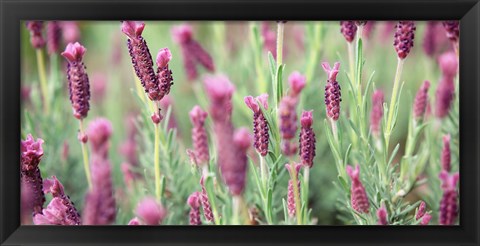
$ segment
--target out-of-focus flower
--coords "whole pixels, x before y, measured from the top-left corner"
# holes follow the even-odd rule
[[[425,112],[428,101],[428,91],[430,86],[430,82],[426,80],[424,82],[418,91],[415,97],[413,107],[413,111],[414,117],[417,121],[424,117]]]
[[[447,37],[453,42],[458,42],[459,38],[459,32],[460,30],[459,25],[459,21],[443,21],[442,23],[445,29]]]
[[[193,192],[188,198],[187,203],[190,207],[189,218],[189,224],[192,225],[200,225],[202,224],[200,216],[200,192]]]
[[[133,226],[141,225],[140,224],[140,222],[138,218],[136,217],[135,217],[129,221],[128,224],[128,225]]]
[[[60,25],[58,21],[49,21],[47,24],[47,50],[50,55],[56,53],[58,50],[61,39],[61,33],[62,31]]]
[[[161,224],[166,215],[166,211],[161,204],[156,201],[155,198],[151,197],[146,197],[137,205],[136,212],[137,216],[147,225],[157,225]]]
[[[290,164],[286,164],[285,166],[288,171],[290,175],[290,179],[288,183],[287,205],[288,213],[291,218],[295,217],[296,213],[296,205],[295,198],[294,185],[293,176],[297,182],[297,189],[299,197],[300,195],[300,182],[298,179],[298,174],[302,166],[301,164],[297,163],[292,163]]]
[[[83,57],[87,49],[78,42],[76,43],[69,43],[66,48],[64,52],[60,53],[68,60],[67,78],[69,82],[69,87],[70,99],[72,106],[74,116],[78,119],[82,119],[86,117],[88,113],[90,106],[89,102],[90,98],[90,89],[89,80],[88,76],[86,72],[86,67],[83,62]]]
[[[377,213],[378,223],[380,225],[388,225],[388,216],[386,208],[384,202],[381,207],[377,210],[376,215]]]
[[[62,34],[63,38],[65,43],[72,43],[80,41],[80,29],[77,22],[73,21],[63,21],[61,22]]]
[[[301,129],[299,139],[300,156],[302,163],[302,165],[309,168],[313,168],[313,161],[315,157],[316,153],[316,141],[315,134],[312,127],[313,123],[313,111],[303,111],[301,119]]]
[[[44,143],[43,139],[39,138],[35,141],[31,134],[28,134],[26,139],[21,141],[21,146],[20,153],[21,151],[20,165],[21,183],[25,185],[25,190],[31,193],[31,200],[32,204],[26,207],[32,207],[34,214],[41,213],[43,206],[45,202],[45,196],[43,190],[43,180],[38,166],[44,153],[43,151],[42,144]]]
[[[355,21],[342,21],[340,22],[341,28],[341,32],[345,38],[347,42],[351,43],[355,38],[357,27],[354,22]]]
[[[419,206],[418,209],[416,216],[416,218],[417,220],[421,218],[425,215],[426,211],[426,203],[423,201],[422,201]]]
[[[81,220],[80,215],[74,205],[74,204],[66,194],[65,194],[63,185],[60,182],[54,175],[51,179],[46,179],[43,186],[44,192],[52,194],[53,198],[50,203],[52,206],[47,206],[42,212],[44,216],[34,216],[34,224],[51,224],[61,218],[61,225],[81,225]],[[50,215],[56,215],[50,219],[49,217]],[[47,223],[48,220],[51,223]],[[61,206],[59,205],[61,202]],[[52,201],[57,200],[54,202]]]
[[[204,124],[208,113],[202,110],[197,104],[189,113],[191,121],[193,125],[192,132],[192,141],[194,148],[195,155],[199,165],[207,165],[209,160],[210,160],[208,142],[207,133]]]
[[[443,146],[441,154],[441,160],[442,170],[449,172],[451,171],[451,157],[450,140],[451,138],[449,134],[443,137]]]
[[[436,92],[436,98],[435,113],[438,118],[443,118],[447,116],[449,112],[454,98],[454,94],[455,88],[453,80],[450,78],[443,77],[439,84],[438,84]]]
[[[369,203],[367,194],[363,185],[361,181],[360,180],[360,169],[358,165],[357,164],[355,170],[352,169],[351,166],[347,166],[346,170],[348,175],[350,176],[352,182],[351,187],[351,204],[353,209],[360,213],[369,213]]]
[[[304,88],[306,84],[306,77],[301,74],[297,71],[295,71],[288,77],[288,81],[290,86],[290,95],[293,97],[298,97]]]
[[[367,39],[371,38],[375,25],[375,21],[367,21],[363,28],[363,30],[362,34],[363,38],[367,38]]]
[[[102,73],[95,73],[92,77],[92,98],[95,103],[100,104],[103,102],[106,94],[107,88],[107,77]]]
[[[42,212],[37,214],[33,216],[33,221],[35,225],[81,225],[76,221],[70,219],[70,211],[69,213],[70,208],[66,206],[60,198],[54,197],[47,206]]]
[[[210,110],[210,114],[214,122],[220,122],[230,120],[232,112],[232,105],[231,100],[235,87],[226,76],[221,75],[219,76],[209,76],[205,77],[204,82],[205,89],[211,103]]]
[[[89,137],[92,149],[93,154],[100,156],[103,158],[107,158],[108,156],[109,144],[109,140],[111,136],[113,130],[110,121],[104,118],[98,118],[90,122],[87,130],[87,134]]]
[[[452,78],[452,79],[457,75],[458,67],[458,60],[456,54],[453,52],[447,52],[443,54],[438,58],[440,68],[443,76],[447,78]]]
[[[276,59],[276,35],[275,31],[271,30],[269,26],[268,22],[264,21],[261,25],[261,33],[263,41],[263,49],[268,52],[271,52],[272,56]]]
[[[458,196],[456,187],[459,179],[459,174],[458,172],[454,174],[450,175],[446,170],[442,170],[439,177],[442,182],[442,187],[443,193],[442,198],[440,204],[440,212],[439,221],[440,225],[453,225],[457,219],[458,213]]]
[[[378,90],[375,90],[372,96],[372,107],[370,115],[370,127],[373,135],[377,137],[378,137],[380,131],[381,125],[381,120],[383,116],[383,112],[384,94],[382,90],[376,89]]]
[[[336,77],[339,71],[340,63],[336,62],[332,69],[327,62],[322,63],[323,68],[327,74],[327,82],[325,88],[325,96],[326,112],[328,117],[335,121],[338,120],[340,113],[341,91],[341,88],[339,84],[336,80]]]
[[[285,155],[290,156],[296,154],[298,148],[296,144],[291,141],[296,135],[298,122],[296,108],[298,102],[297,98],[288,95],[284,96],[280,102],[278,111],[279,119],[279,124],[280,132],[282,139],[282,151]]]
[[[437,32],[438,22],[436,21],[428,21],[426,25],[426,29],[425,29],[423,41],[422,46],[424,51],[427,56],[433,57],[438,48],[439,43],[437,37]]]
[[[200,195],[200,199],[203,209],[204,214],[206,221],[211,222],[215,221],[214,220],[214,217],[210,203],[208,197],[207,192],[205,186],[204,180],[204,176],[203,175],[200,181],[200,182],[202,189],[202,191]]]
[[[29,29],[30,35],[30,40],[31,44],[35,49],[39,49],[44,47],[46,43],[42,33],[43,31],[43,21],[27,21],[26,24],[28,31]]]
[[[394,46],[398,56],[401,59],[405,59],[414,45],[414,34],[416,29],[415,24],[413,21],[399,21],[395,27],[394,42]]]
[[[264,113],[261,109],[260,105],[262,105],[264,109],[268,109],[268,94],[263,94],[255,98],[251,96],[244,97],[245,104],[254,112],[253,119],[254,146],[256,148],[257,152],[263,156],[266,156],[268,152],[269,136],[269,129],[267,121],[264,115]]]

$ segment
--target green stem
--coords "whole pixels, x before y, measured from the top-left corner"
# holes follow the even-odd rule
[[[284,29],[284,22],[280,21],[278,21],[277,28],[277,45],[276,50],[277,66],[277,70],[283,63],[282,64],[283,53],[283,47]]]
[[[38,70],[40,83],[41,90],[43,98],[44,107],[45,113],[49,114],[49,100],[47,83],[46,72],[45,64],[42,49],[36,49],[36,53]]]
[[[304,182],[304,190],[303,188],[304,202],[305,206],[307,206],[309,197],[309,179],[310,169],[309,167],[305,167],[304,170],[304,176],[303,174]]]
[[[348,48],[349,67],[350,69],[350,77],[352,84],[355,84],[354,80],[355,78],[355,72],[354,74],[355,68],[355,57],[354,59],[355,53],[354,46],[352,42],[347,42]]]
[[[86,176],[89,188],[90,189],[92,188],[92,184],[90,171],[88,155],[86,144],[85,142],[80,141],[81,145],[83,159],[84,169]],[[83,120],[80,120],[79,123],[79,127],[81,137],[84,133],[83,128]]]
[[[396,72],[394,80],[394,84],[390,103],[388,113],[388,117],[387,119],[385,139],[386,145],[387,147],[385,151],[388,152],[388,147],[392,131],[392,125],[393,117],[395,112],[394,112],[397,100],[401,74],[403,69],[404,60],[399,58],[398,59],[396,71]]]
[[[154,139],[155,137],[154,150],[154,159],[155,179],[155,185],[156,197],[159,202],[161,202],[161,178],[160,167],[159,142],[160,128],[159,124],[154,124],[155,129],[155,133]]]

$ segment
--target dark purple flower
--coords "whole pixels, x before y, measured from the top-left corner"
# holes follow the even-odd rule
[[[61,30],[62,32],[60,25],[58,21],[49,21],[47,24],[47,50],[49,54],[53,54],[57,52],[59,47],[59,44],[61,40]]]
[[[395,27],[396,30],[394,36],[394,46],[398,56],[401,59],[405,59],[414,45],[414,34],[416,29],[415,24],[413,21],[399,21]]]
[[[284,165],[288,171],[290,175],[290,179],[288,183],[287,205],[287,206],[289,217],[295,217],[296,211],[296,207],[295,196],[293,180],[294,176],[297,182],[297,189],[299,197],[300,195],[300,182],[298,179],[298,174],[302,166],[301,164],[297,163],[293,163],[289,164]]]
[[[351,167],[352,166],[347,166],[346,169],[348,175],[350,176],[351,180],[351,204],[353,209],[360,213],[369,213],[369,202],[367,194],[363,185],[361,181],[360,180],[360,169],[358,165],[357,164],[354,171]]]
[[[442,170],[439,177],[442,181],[442,185],[443,195],[440,204],[440,214],[439,221],[440,225],[453,225],[457,219],[458,213],[458,196],[456,187],[459,179],[459,174],[458,172],[454,174],[450,175],[446,170]]]
[[[200,182],[202,189],[202,191],[200,195],[200,199],[203,209],[204,214],[206,221],[211,222],[215,221],[214,220],[214,217],[210,203],[208,197],[204,182],[204,178],[203,175],[200,181]]]
[[[75,42],[77,43],[69,43],[66,48],[66,50],[60,54],[67,59],[68,63],[67,70],[67,78],[69,82],[69,87],[70,99],[72,106],[74,116],[78,119],[86,118],[90,107],[89,101],[90,99],[90,89],[89,80],[88,76],[86,72],[86,67],[83,62],[83,57],[86,51],[85,47],[80,44],[81,43]]]
[[[305,167],[312,168],[313,166],[313,161],[315,157],[316,153],[316,141],[315,134],[312,127],[313,123],[313,111],[303,111],[301,118],[301,129],[299,139],[300,156],[302,163]]]
[[[102,73],[95,73],[92,78],[92,96],[93,101],[99,105],[103,102],[107,91],[107,77]]]
[[[438,118],[443,118],[448,115],[449,112],[453,102],[455,89],[453,79],[449,78],[443,77],[439,84],[438,84],[436,92],[436,98],[435,113]]]
[[[436,21],[428,21],[426,25],[426,29],[425,29],[422,47],[426,55],[433,57],[439,45],[437,37],[437,30],[438,22]]]
[[[378,136],[381,126],[381,120],[383,116],[383,111],[384,95],[383,91],[376,89],[378,90],[375,90],[372,96],[372,109],[370,115],[370,126],[372,133],[374,136]]]
[[[383,205],[378,209],[376,213],[377,215],[378,221],[378,225],[388,225],[388,216],[387,211],[385,207],[385,204],[381,204]]]
[[[208,164],[209,159],[210,161],[207,133],[204,124],[208,113],[204,111],[197,105],[189,113],[191,121],[193,125],[192,132],[192,141],[197,162],[197,164],[204,165]]]
[[[27,21],[26,24],[28,31],[29,29],[30,35],[30,41],[32,45],[35,49],[39,49],[44,47],[46,43],[42,33],[43,29],[43,21]]]
[[[63,225],[81,225],[81,220],[80,215],[74,205],[74,204],[66,194],[65,194],[63,185],[60,182],[54,175],[51,179],[46,179],[43,184],[44,192],[52,194],[53,200],[57,200],[59,201],[54,203],[52,209],[47,208],[43,210],[43,213],[48,219],[48,215],[45,210],[49,211],[47,212],[58,210],[57,212],[61,212],[62,217]],[[61,207],[56,203],[61,203],[62,205]],[[35,223],[35,217],[34,220]]]
[[[342,21],[340,22],[341,28],[341,32],[347,41],[347,42],[351,43],[355,38],[357,27],[354,22],[355,21]]]
[[[157,55],[156,62],[157,60],[157,74],[159,90],[159,100],[163,99],[164,97],[170,93],[170,89],[173,84],[173,81],[172,72],[169,68],[168,64],[172,58],[172,54],[168,48],[164,48],[160,49]]]
[[[44,143],[43,139],[39,138],[35,141],[31,134],[28,134],[26,140],[21,141],[21,151],[20,167],[21,181],[24,185],[26,190],[31,193],[31,205],[34,214],[41,213],[43,206],[45,202],[45,196],[43,190],[43,180],[38,166],[42,157],[44,153],[43,151],[42,144]]]
[[[264,113],[261,109],[260,105],[262,105],[265,110],[268,109],[268,94],[263,94],[255,98],[249,96],[245,97],[244,100],[246,104],[254,113],[253,118],[254,147],[256,148],[257,152],[263,156],[266,156],[268,152],[269,136],[269,128],[268,123],[264,115]]]
[[[413,106],[413,110],[414,118],[417,120],[423,118],[425,113],[428,101],[428,91],[430,86],[430,82],[426,80],[424,82],[418,91],[415,97]]]
[[[445,29],[447,37],[453,42],[458,42],[459,38],[459,32],[460,30],[459,25],[459,21],[443,21],[442,23]]]
[[[327,74],[327,82],[325,88],[325,96],[326,112],[328,117],[335,121],[338,120],[340,113],[341,91],[341,88],[339,84],[336,80],[336,77],[339,71],[340,63],[336,62],[333,68],[326,62],[322,63],[323,68]]]
[[[136,212],[137,216],[147,225],[157,225],[161,224],[166,215],[166,211],[161,204],[156,201],[155,198],[151,197],[146,197],[137,205]]]
[[[192,225],[200,225],[202,224],[200,216],[200,199],[201,193],[199,192],[193,192],[188,198],[187,203],[190,207],[189,218],[189,224]]]
[[[111,136],[112,132],[112,126],[109,120],[102,118],[98,118],[89,123],[87,131],[87,135],[89,136],[90,142],[92,149],[93,155],[97,155],[103,158],[107,158],[109,149],[109,140]]]
[[[450,140],[451,138],[449,134],[443,137],[443,146],[441,154],[441,160],[442,170],[449,172],[451,171],[451,157]]]

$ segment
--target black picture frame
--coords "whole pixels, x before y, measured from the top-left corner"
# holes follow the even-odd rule
[[[480,4],[478,0],[421,0],[417,1],[405,0],[336,0],[321,1],[267,0],[249,1],[227,0],[165,0],[161,1],[139,0],[116,1],[98,0],[0,0],[1,21],[0,66],[0,220],[0,245],[103,245],[210,244],[295,245],[376,245],[380,244],[403,245],[480,245],[479,211],[480,185],[479,106],[480,84],[479,74],[480,64]],[[19,180],[20,134],[20,21],[25,19],[119,20],[123,19],[162,20],[328,20],[355,19],[396,20],[404,19],[417,20],[461,20],[460,57],[460,148],[460,171],[461,225],[448,227],[432,226],[394,226],[390,227],[366,226],[208,226],[199,227],[179,226],[140,227],[112,226],[57,227],[49,226],[20,226],[20,184]]]

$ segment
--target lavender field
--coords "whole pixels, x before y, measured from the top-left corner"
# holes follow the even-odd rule
[[[459,22],[455,21],[265,21],[261,22],[79,21],[26,21],[22,23],[21,52],[21,224],[26,225],[376,225],[459,225]]]

